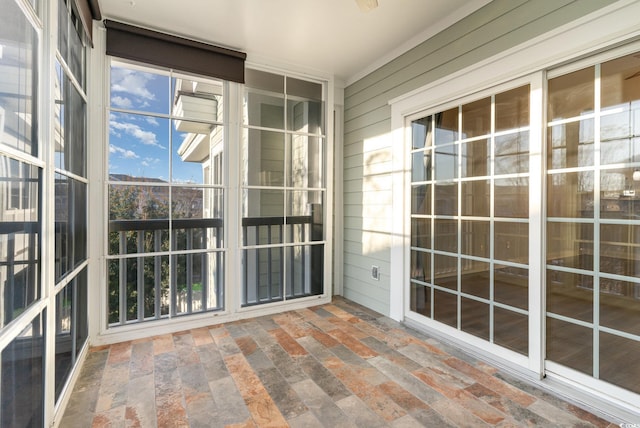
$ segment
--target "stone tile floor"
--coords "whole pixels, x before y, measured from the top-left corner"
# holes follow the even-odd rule
[[[60,427],[365,427],[519,427],[523,426],[584,427],[611,427],[616,426],[588,412],[517,380],[460,352],[347,300],[336,298],[331,304],[246,320],[91,349],[61,422]]]

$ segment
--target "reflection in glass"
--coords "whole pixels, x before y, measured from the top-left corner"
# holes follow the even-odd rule
[[[324,125],[323,120],[324,103],[320,100],[301,100],[288,98],[287,103],[287,129],[299,133],[312,134],[319,135],[323,134]]]
[[[529,223],[521,223],[501,221],[494,222],[494,258],[499,260],[508,261],[525,264],[528,264],[529,250]]]
[[[410,278],[414,280],[423,281],[421,282],[431,283],[431,253],[419,251],[411,250],[410,269]]]
[[[431,161],[431,150],[416,152],[412,154],[412,181],[414,182],[431,181],[431,172],[432,168]]]
[[[433,294],[434,304],[434,311],[433,318],[437,321],[441,322],[452,327],[457,328],[458,298],[455,294],[435,289]]]
[[[457,107],[446,111],[434,114],[435,128],[435,133],[434,137],[435,145],[439,146],[457,141],[459,138],[459,110]]]
[[[461,262],[462,269],[461,276],[461,292],[486,299],[490,299],[490,263],[467,259],[462,259]]]
[[[411,214],[419,214],[426,215],[431,214],[431,185],[418,185],[416,186],[412,186],[411,191]]]
[[[80,84],[83,89],[86,87],[86,53],[84,41],[85,34],[81,20],[76,15],[74,10],[72,9],[71,13],[72,17],[69,21],[69,56],[65,59],[73,75]]]
[[[245,95],[244,118],[243,122],[248,125],[281,130],[284,130],[285,122],[285,105],[284,94],[277,94],[269,95],[262,93],[254,92],[248,87]]]
[[[552,217],[579,218],[593,218],[594,202],[594,173],[591,171],[582,171],[557,174],[549,174],[547,178],[547,216]]]
[[[600,271],[613,274],[634,277],[640,277],[640,226],[628,224],[600,224]]]
[[[495,179],[494,201],[494,213],[495,217],[523,218],[529,218],[529,181],[528,177]]]
[[[591,271],[593,268],[593,224],[585,223],[573,223],[547,222],[547,264],[586,270]]]
[[[268,186],[283,186],[285,178],[284,176],[285,160],[285,135],[277,132],[251,129],[245,130],[245,144],[243,150],[243,184],[247,185]]]
[[[69,19],[70,21],[69,11],[65,3],[61,3],[58,7],[58,50],[62,58],[64,58],[66,63],[69,56]]]
[[[45,317],[44,313],[36,316],[26,328],[1,351],[1,373],[0,394],[2,405],[0,416],[0,427],[39,427],[44,426],[43,415],[44,390],[43,386],[44,354],[44,321]]]
[[[490,306],[485,303],[463,297],[461,297],[461,329],[466,332],[485,340],[489,340],[490,334]]]
[[[463,220],[461,223],[461,253],[463,254],[487,258],[489,257],[490,243],[490,223],[487,221],[471,221]]]
[[[529,104],[530,86],[527,85],[517,88],[495,95],[495,132],[499,132],[510,129],[525,127],[529,126],[530,117],[529,110]]]
[[[435,152],[435,168],[434,166],[436,180],[444,180],[457,178],[458,173],[457,154],[457,145],[448,145],[443,147],[436,147]]]
[[[626,110],[630,104],[636,104],[640,100],[640,96],[636,79],[640,70],[640,59],[636,53],[620,58],[602,63],[601,68],[601,106],[603,109],[624,107]],[[640,126],[640,122],[635,122],[636,126]]]
[[[324,239],[323,218],[323,191],[309,190],[304,191],[286,191],[287,204],[286,209],[286,234],[288,242],[303,242],[320,241]]]
[[[0,327],[3,327],[20,315],[23,311],[40,297],[40,283],[39,279],[40,269],[40,210],[39,206],[40,172],[38,168],[4,156],[0,156],[0,176],[6,178],[0,182],[0,194],[4,199],[5,209],[0,210],[0,291],[2,310],[0,310]]]
[[[526,355],[528,351],[528,316],[495,306],[493,302],[528,311],[529,213],[529,126],[530,118],[529,85],[495,95],[495,116],[492,112],[492,96],[412,122],[412,151],[410,289],[410,306],[412,310],[481,338]],[[494,263],[491,258],[520,265],[506,266]],[[435,129],[434,136],[429,135],[431,123]],[[430,175],[432,163],[434,176]]]
[[[436,250],[450,252],[454,253],[457,252],[458,220],[436,219],[434,221],[434,249]]]
[[[432,130],[432,116],[429,116],[415,120],[411,123],[412,149],[422,149],[430,147],[432,144],[433,137]]]
[[[625,163],[640,162],[640,138],[629,138],[627,139],[623,139],[603,140],[601,143],[601,164],[610,164]]]
[[[547,357],[550,360],[589,375],[593,375],[593,333],[592,329],[552,318],[546,317]]]
[[[457,183],[451,182],[445,182],[435,184],[435,215],[448,215],[450,216],[457,215],[458,207],[458,187]]]
[[[582,166],[592,166],[594,162],[594,119],[581,120],[581,121],[566,123],[549,127],[547,139],[548,153],[548,169],[568,168]]]
[[[494,170],[495,175],[521,173],[525,173],[529,171],[529,132],[525,131],[520,133],[497,136],[495,138],[495,151]]]
[[[640,316],[640,283],[608,278],[604,277],[600,277],[599,281],[600,291],[600,325],[618,330],[624,332],[640,336],[640,323],[634,321]]]
[[[86,103],[69,79],[62,71],[60,64],[56,62],[56,69],[58,77],[55,90],[56,94],[55,115],[56,121],[55,144],[56,167],[86,178]]]
[[[461,202],[461,213],[463,216],[490,217],[490,203],[491,199],[490,188],[490,180],[475,180],[473,181],[463,181],[461,184],[462,193]]]
[[[421,314],[427,317],[431,317],[431,288],[418,284],[411,282],[410,299],[410,310]]]
[[[548,115],[549,121],[571,118],[594,112],[594,83],[595,73],[594,66],[548,80]]]
[[[488,140],[477,140],[470,142],[464,143],[460,145],[461,166],[460,177],[473,177],[490,175],[490,145]]]
[[[56,167],[65,170],[82,177],[86,177],[86,132],[85,128],[86,120],[86,103],[69,79],[62,71],[60,64],[56,63],[56,68],[58,76],[56,80],[56,103],[55,107],[56,125],[55,141]]]
[[[495,264],[494,267],[494,297],[495,301],[515,307],[526,310],[528,309],[528,281],[529,273],[528,269]]]
[[[494,307],[494,343],[524,355],[528,355],[528,315],[513,312],[499,307]]]
[[[38,156],[37,110],[38,100],[38,84],[39,72],[36,60],[39,56],[38,35],[14,0],[0,0],[0,7],[3,22],[12,25],[3,25],[2,42],[2,55],[0,55],[0,67],[3,71],[0,78],[2,82],[2,89],[0,93],[0,125],[3,124],[4,132],[0,132],[0,143],[33,156]]]
[[[438,254],[434,254],[433,270],[434,274],[434,284],[457,291],[457,281],[458,261],[457,257],[446,256]]]
[[[483,135],[488,135],[491,131],[491,98],[486,98],[469,103],[462,106],[462,132],[463,138],[470,138]]]
[[[412,226],[411,246],[416,247],[427,249],[431,249],[431,219],[419,218],[411,218]]]
[[[622,387],[636,393],[640,393],[640,383],[636,380],[640,379],[640,364],[637,364],[635,360],[630,360],[630,356],[637,356],[640,352],[640,342],[604,332],[600,332],[600,344],[599,348],[600,356],[600,379]]]
[[[55,253],[55,277],[57,282],[86,259],[87,249],[87,184],[65,176],[61,174],[55,174],[55,198],[56,202],[55,217],[56,226]]]
[[[56,296],[56,323],[55,356],[55,390],[56,400],[58,399],[67,379],[73,365],[75,354],[73,347],[73,337],[74,333],[72,333],[74,318],[73,282],[61,290]]]
[[[585,275],[549,269],[547,269],[547,285],[546,289],[547,295],[547,312],[555,314],[569,317],[587,322],[593,322],[593,277],[590,275]]]
[[[323,141],[321,138],[301,135],[291,135],[287,137],[287,151],[286,155],[287,161],[287,170],[286,185],[291,187],[306,188],[318,188],[323,187],[323,174],[324,168],[323,155],[324,151],[323,146]],[[267,169],[269,176],[272,172],[272,170]]]
[[[637,219],[640,212],[640,201],[636,196],[636,191],[640,197],[640,180],[633,179],[637,169],[629,168],[619,169],[604,170],[601,172],[600,185],[601,194],[600,209],[600,214],[601,218],[630,219]]]
[[[284,217],[284,190],[260,189],[244,189],[245,197],[243,197],[243,217]]]

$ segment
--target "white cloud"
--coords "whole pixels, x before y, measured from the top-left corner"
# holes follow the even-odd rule
[[[159,126],[159,124],[158,120],[154,117],[146,117],[146,122],[150,124],[155,126]]]
[[[142,129],[141,127],[133,123],[119,122],[112,117],[110,121],[110,131],[118,136],[117,131],[121,131],[139,140],[142,144],[161,148],[165,148],[159,144],[156,134],[150,131]]]
[[[119,147],[114,145],[110,145],[109,148],[109,152],[113,154],[119,154],[122,158],[129,159],[136,159],[140,157],[134,152],[130,150]]]
[[[133,107],[133,103],[132,102],[129,98],[117,96],[113,96],[111,99],[111,104],[116,107],[123,108],[129,108]]]
[[[154,94],[147,88],[147,83],[156,77],[152,74],[123,68],[113,67],[111,74],[111,89],[112,93],[121,92],[137,96],[145,100],[154,100],[155,98]]]
[[[160,162],[160,159],[157,158],[145,157],[141,163],[143,166],[147,167],[151,166]]]

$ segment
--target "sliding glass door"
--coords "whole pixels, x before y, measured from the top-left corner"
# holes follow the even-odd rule
[[[640,392],[640,366],[634,356],[640,354],[640,59],[636,53],[548,79],[547,171],[547,237],[546,270],[547,307],[546,320],[547,356],[549,361],[636,392]]]
[[[471,336],[492,344],[491,351],[537,369],[617,394],[630,394],[630,401],[640,392],[640,364],[632,357],[640,352],[640,55],[625,47],[625,55],[604,54],[598,59],[548,72],[546,89],[525,85],[482,94],[407,118],[411,131],[410,168],[411,190],[408,317],[463,339]],[[545,111],[545,125],[533,126]]]
[[[461,104],[412,120],[410,300],[410,310],[436,321],[525,355],[528,351],[529,187],[529,132],[530,128],[529,85],[519,87]]]

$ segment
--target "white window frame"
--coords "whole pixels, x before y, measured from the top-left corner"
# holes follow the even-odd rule
[[[94,32],[94,47],[90,56],[88,76],[98,76],[88,90],[90,99],[100,107],[89,111],[89,140],[102,142],[88,147],[88,175],[91,187],[88,197],[92,230],[100,232],[93,234],[88,246],[94,259],[89,268],[89,279],[97,281],[100,285],[89,290],[89,310],[90,316],[89,335],[92,345],[96,346],[132,340],[243,319],[305,308],[330,302],[332,294],[333,203],[334,175],[334,122],[333,109],[335,96],[334,79],[332,75],[311,74],[305,70],[299,71],[260,64],[245,63],[245,67],[308,80],[324,82],[326,94],[325,145],[325,181],[324,224],[325,228],[324,251],[324,291],[322,295],[241,308],[241,288],[233,285],[242,282],[242,248],[237,237],[241,236],[241,204],[231,204],[230,195],[241,190],[240,164],[241,144],[228,144],[242,140],[242,100],[245,85],[226,81],[225,117],[225,148],[227,155],[223,160],[223,168],[227,173],[225,185],[224,213],[225,217],[225,270],[224,309],[168,319],[140,323],[111,328],[107,326],[107,306],[105,253],[108,215],[105,211],[106,190],[105,173],[108,169],[108,105],[109,83],[108,74],[110,58],[104,54],[106,43],[106,29],[99,23]]]
[[[640,14],[640,1],[622,0],[478,63],[396,98],[390,100],[393,147],[393,217],[406,219],[392,225],[391,259],[390,318],[418,327],[424,324],[412,322],[408,304],[408,250],[410,243],[410,199],[408,193],[410,178],[410,165],[407,158],[411,134],[406,121],[414,115],[439,109],[454,100],[457,105],[472,94],[471,99],[481,98],[482,92],[535,73],[535,87],[541,90],[531,92],[531,105],[540,105],[535,121],[541,124],[535,130],[532,122],[531,141],[543,141],[543,119],[546,115],[542,89],[546,89],[546,70],[571,62],[566,69],[553,70],[550,74],[563,73],[585,66],[579,59],[606,49],[626,44],[640,36],[637,18]],[[474,352],[535,382],[545,377],[544,386],[569,395],[578,395],[595,407],[616,415],[627,411],[634,415],[639,414],[638,395],[623,389],[544,361],[544,298],[544,239],[534,239],[545,229],[542,224],[545,201],[538,199],[539,212],[530,214],[530,252],[530,284],[537,280],[538,287],[529,290],[530,308],[530,339],[529,357],[524,360],[501,350],[497,352],[487,351],[486,340],[469,344],[469,335],[456,339],[460,332],[438,326],[438,332],[462,346],[466,346]],[[543,176],[544,145],[540,145],[542,150],[530,159],[530,193],[542,194],[545,176]],[[601,58],[585,60],[592,63],[624,55],[625,50],[638,51],[638,44],[603,54]],[[531,257],[540,257],[534,265]]]

